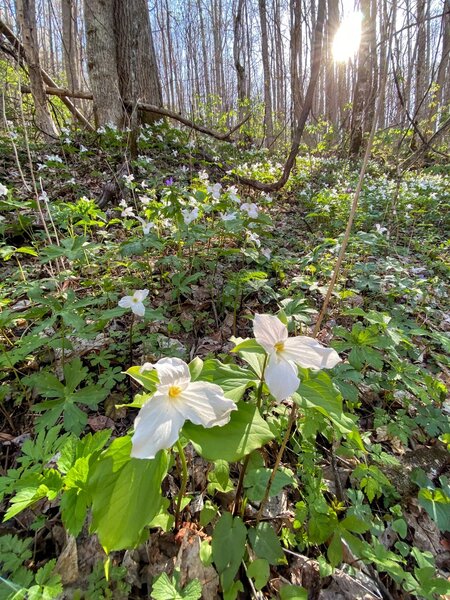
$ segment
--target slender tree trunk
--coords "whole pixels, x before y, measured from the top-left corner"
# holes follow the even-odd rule
[[[290,0],[290,18],[291,24],[290,47],[290,62],[291,84],[291,108],[292,130],[295,130],[301,111],[303,102],[300,75],[300,66],[302,43],[302,36],[301,13],[302,11],[301,0]]]
[[[208,56],[207,49],[207,43],[206,36],[205,23],[202,6],[200,0],[197,0],[197,7],[198,15],[200,26],[200,33],[202,54],[204,74],[204,79],[206,95],[206,99],[210,98],[211,93],[210,76]]]
[[[36,110],[36,125],[42,133],[46,141],[50,142],[54,141],[58,134],[54,123],[49,111],[41,71],[36,30],[36,17],[35,4],[34,0],[17,0],[17,14],[19,26],[22,34],[23,47],[28,68],[30,82],[30,86]]]
[[[76,12],[76,0],[61,0],[62,26],[63,55],[67,81],[67,88],[71,91],[81,91],[80,78],[81,68],[79,62],[79,55],[77,39]],[[78,106],[79,102],[74,99],[74,105]]]
[[[264,81],[264,94],[265,114],[264,118],[265,134],[265,143],[266,147],[270,148],[274,142],[271,87],[270,66],[268,44],[267,19],[266,0],[258,0],[261,28],[261,45]]]
[[[336,66],[333,57],[332,48],[333,40],[339,25],[339,4],[338,0],[328,0],[328,18],[326,32],[326,50],[327,54],[326,73],[325,91],[326,103],[326,116],[332,124],[336,124],[337,120],[337,97]]]
[[[244,0],[239,0],[235,10],[234,23],[233,54],[234,61],[237,77],[238,118],[239,123],[243,119],[247,110],[246,103],[246,80],[243,53],[243,16]]]
[[[439,87],[437,94],[437,99],[440,112],[442,112],[443,105],[444,106],[450,103],[450,84],[449,86],[450,71],[450,0],[445,0],[441,26],[442,38],[442,54],[438,69],[437,79],[437,83]]]
[[[424,99],[426,92],[426,35],[425,12],[425,0],[417,0],[417,9],[416,18],[418,26],[416,46],[417,50],[415,80],[415,92],[414,115],[417,120],[424,111],[425,105]]]
[[[370,93],[369,87],[370,79],[370,75],[369,71],[370,67],[370,0],[362,0],[361,5],[363,17],[361,41],[358,58],[358,69],[353,101],[350,138],[350,155],[353,156],[358,154],[362,146],[363,135],[365,128],[365,112],[367,108],[367,100]]]

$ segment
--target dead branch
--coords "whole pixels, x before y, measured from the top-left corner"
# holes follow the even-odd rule
[[[82,99],[92,100],[93,98],[92,94],[88,92],[78,91],[71,91],[63,88],[48,86],[46,86],[44,91],[49,95],[52,95],[60,97],[64,97]],[[22,85],[20,89],[22,94],[27,94],[31,93],[31,88],[26,85]]]

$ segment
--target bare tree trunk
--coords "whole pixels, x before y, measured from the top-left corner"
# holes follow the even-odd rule
[[[114,0],[85,0],[84,8],[87,48],[87,54],[90,83],[94,101],[94,115],[96,126],[102,126],[108,123],[121,128],[123,124],[123,109],[120,95],[117,65],[116,40],[114,33]]]
[[[365,112],[367,108],[367,102],[370,92],[369,88],[370,76],[369,72],[370,66],[370,7],[370,0],[361,0],[361,6],[363,15],[362,32],[361,41],[358,58],[358,69],[353,101],[350,138],[350,148],[349,152],[351,156],[357,155],[361,149],[365,128]]]
[[[332,50],[333,40],[339,25],[339,4],[338,0],[328,0],[328,18],[326,32],[326,43],[327,59],[325,88],[326,106],[326,115],[332,124],[337,123],[337,110],[338,104],[336,80],[336,67],[333,59]]]
[[[302,43],[301,10],[301,0],[290,0],[290,20],[291,24],[290,47],[290,61],[291,83],[291,107],[292,129],[294,131],[299,118],[303,101],[300,79],[300,66]]]
[[[261,28],[261,45],[264,81],[264,94],[265,114],[264,118],[265,134],[265,143],[266,147],[270,148],[274,141],[273,127],[272,102],[270,68],[268,44],[267,21],[266,0],[258,0]]]
[[[115,0],[115,31],[117,43],[117,68],[119,80],[119,87],[122,98],[133,105],[139,102],[158,106],[162,106],[162,93],[156,61],[156,56],[151,32],[147,0]],[[139,117],[147,122],[153,122],[161,117],[147,113]]]
[[[415,118],[417,119],[422,111],[421,109],[424,105],[424,99],[426,92],[426,36],[425,13],[425,0],[417,0],[417,11],[416,18],[418,26],[417,35],[417,54],[416,58],[415,89],[415,100],[414,107]]]
[[[437,83],[439,87],[437,99],[441,112],[444,105],[450,104],[450,84],[449,86],[450,71],[449,67],[450,63],[450,0],[445,0],[445,3],[443,12],[441,29],[442,33],[442,53],[437,76]]]
[[[208,66],[209,62],[207,56],[207,46],[205,25],[202,4],[201,6],[200,0],[197,0],[197,7],[198,15],[200,26],[200,30],[201,44],[204,74],[206,97],[209,98],[211,91],[210,78],[210,74]]]
[[[58,134],[48,108],[41,71],[36,31],[36,19],[35,4],[34,0],[17,0],[17,13],[19,25],[22,35],[23,47],[29,72],[30,86],[36,110],[36,125],[42,133],[46,141],[50,142],[54,141]]]
[[[243,14],[244,0],[238,0],[237,8],[235,9],[234,26],[233,53],[234,63],[237,75],[237,87],[238,109],[238,123],[242,120],[247,110],[246,103],[246,81],[243,53]]]
[[[79,55],[77,39],[76,12],[76,0],[61,0],[62,26],[63,55],[67,81],[67,86],[70,91],[81,91],[80,80],[81,69],[79,61]],[[75,99],[74,101],[75,107],[79,104]]]

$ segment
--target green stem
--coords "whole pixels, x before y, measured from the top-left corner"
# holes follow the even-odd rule
[[[130,325],[129,336],[129,356],[130,366],[133,366],[133,328],[135,316],[132,312],[132,317]]]
[[[181,461],[182,471],[182,479],[179,493],[177,503],[175,517],[175,527],[178,528],[181,524],[180,518],[181,516],[181,507],[182,501],[185,495],[187,485],[188,475],[188,471],[186,457],[181,443],[178,439],[176,444],[179,455]]]
[[[296,418],[296,405],[294,402],[289,417],[287,429],[275,461],[270,478],[267,484],[264,497],[260,505],[258,512],[256,516],[256,523],[258,524],[262,516],[263,511],[268,499],[271,487],[286,447],[288,441],[290,437],[291,430],[294,422]]]
[[[241,497],[243,488],[243,484],[246,471],[247,470],[250,458],[250,453],[245,457],[240,473],[238,483],[236,490],[235,498],[233,508],[233,515],[235,516],[239,513],[240,509]],[[257,392],[257,407],[259,411],[262,399],[262,392],[264,381],[264,375],[268,359],[268,355],[266,353],[262,369],[260,381]]]

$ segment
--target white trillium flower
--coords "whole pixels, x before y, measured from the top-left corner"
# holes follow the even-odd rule
[[[152,222],[148,222],[143,219],[139,216],[136,216],[136,218],[141,224],[144,235],[148,235],[150,232],[153,227],[154,229],[154,225]]]
[[[135,217],[134,211],[132,207],[127,207],[121,212],[121,216],[126,218],[129,217]]]
[[[207,192],[210,193],[213,198],[217,200],[220,199],[221,192],[222,188],[222,186],[220,183],[216,183],[216,184],[208,186],[207,187]]]
[[[149,293],[148,288],[143,290],[136,290],[132,296],[125,296],[119,300],[118,305],[123,308],[130,308],[134,314],[142,317],[145,313],[145,307],[143,303]]]
[[[375,229],[378,234],[382,235],[382,234],[387,232],[388,230],[387,228],[382,226],[378,223],[376,224],[375,225]]]
[[[6,186],[1,183],[0,184],[0,196],[6,196],[8,192],[8,190]]]
[[[188,225],[198,218],[199,214],[199,211],[197,207],[190,211],[188,210],[190,209],[183,209],[181,212],[183,216],[184,222],[187,226]]]
[[[261,246],[261,242],[258,234],[248,231],[246,232],[247,237],[247,241],[250,241],[254,243],[258,248]]]
[[[288,337],[288,328],[275,315],[255,314],[253,329],[256,341],[263,347],[268,354],[268,361],[265,371],[265,381],[270,392],[278,402],[284,400],[296,391],[300,383],[298,375],[297,366],[319,370],[323,368],[332,368],[342,360],[334,349],[326,348],[313,338],[304,336]]]
[[[169,448],[178,440],[179,433],[186,420],[205,427],[222,426],[229,422],[231,412],[237,409],[236,403],[224,397],[223,391],[218,385],[202,381],[191,382],[191,378],[188,365],[179,358],[162,358],[154,365],[148,364],[144,365],[145,370],[156,369],[160,382],[152,398],[143,405],[134,423],[134,434],[132,438],[132,448],[131,457],[153,459],[159,450]]]
[[[241,204],[240,208],[247,213],[250,218],[254,218],[254,219],[258,218],[258,213],[259,213],[257,205],[254,203],[245,203]]]
[[[270,260],[271,256],[271,252],[270,249],[266,248],[261,248],[261,254],[268,260]]]
[[[222,214],[224,213],[219,213],[221,220],[225,222],[228,221],[235,220],[236,218],[236,213],[234,212],[229,212],[231,213]]]

